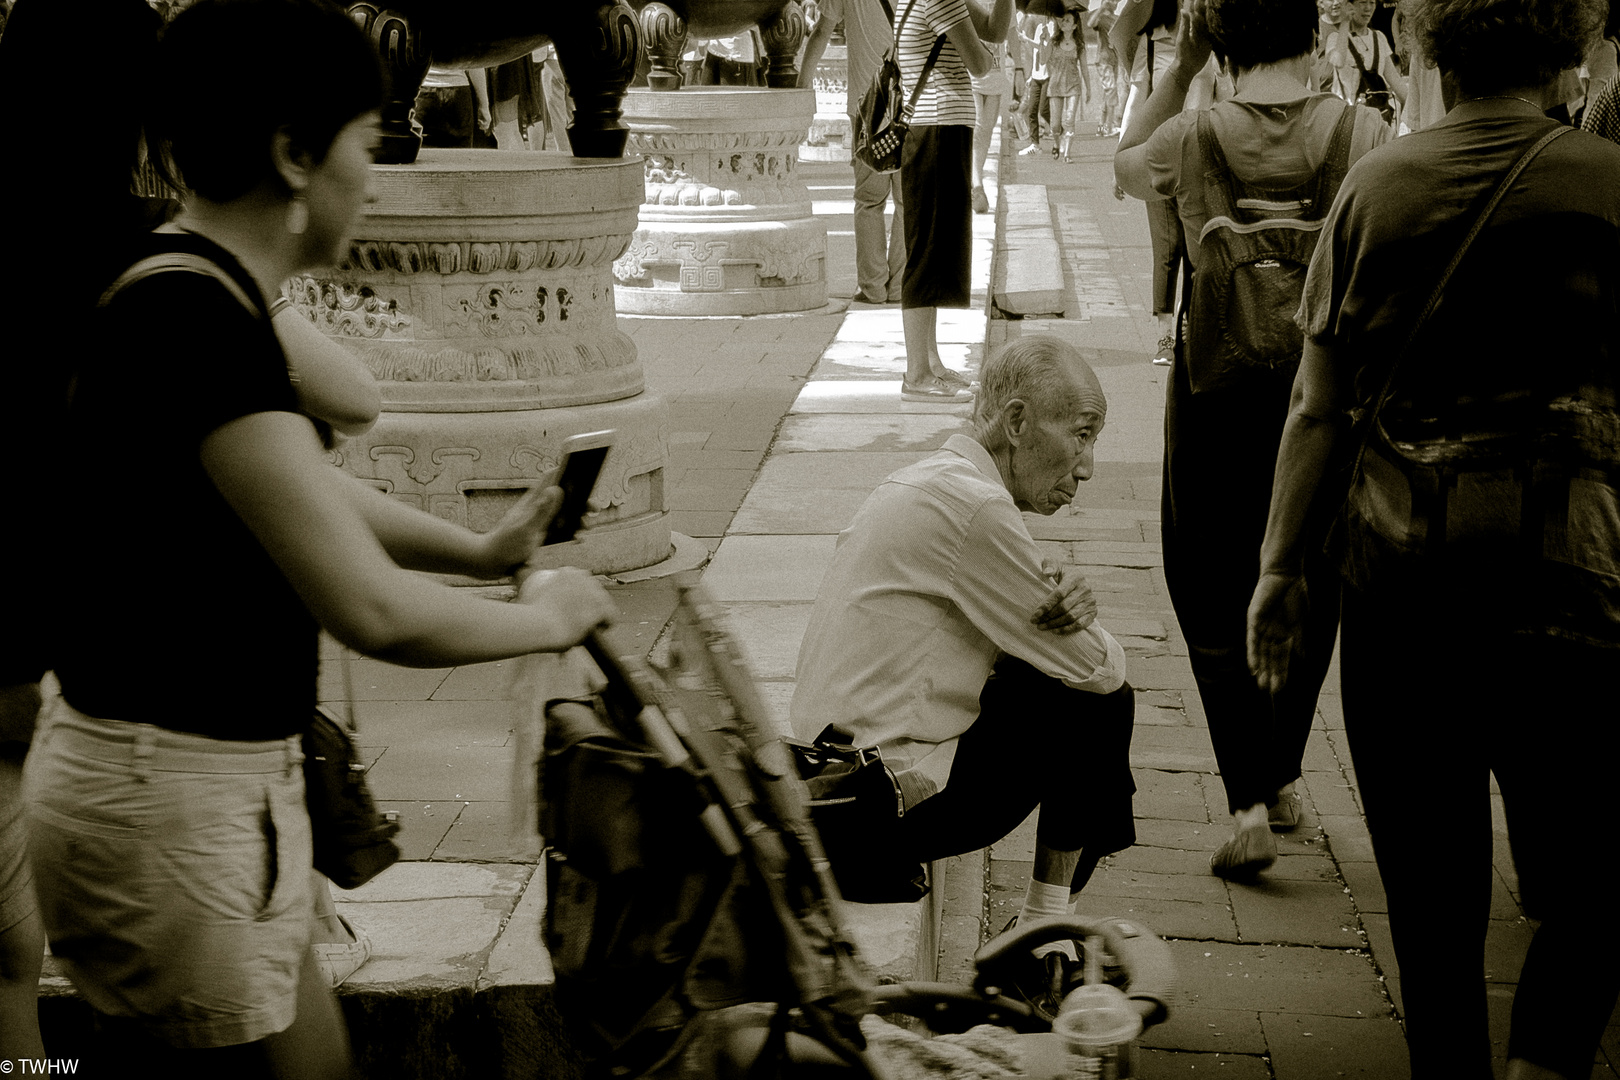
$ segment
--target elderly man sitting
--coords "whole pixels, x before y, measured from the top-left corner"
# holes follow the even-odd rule
[[[822,583],[800,652],[790,718],[796,735],[808,741],[833,724],[857,746],[876,746],[896,778],[896,805],[862,806],[860,826],[827,837],[829,856],[841,881],[861,864],[911,865],[976,850],[1001,839],[1040,806],[1032,880],[1021,918],[1064,915],[1101,857],[1135,842],[1128,757],[1134,709],[1122,648],[1095,620],[1096,606],[1084,581],[1044,560],[1019,511],[1050,515],[1071,501],[1093,471],[1093,446],[1105,422],[1106,401],[1094,372],[1072,347],[1053,337],[1025,337],[1013,342],[984,365],[971,435],[954,435],[937,453],[886,478],[839,537],[837,553]]]

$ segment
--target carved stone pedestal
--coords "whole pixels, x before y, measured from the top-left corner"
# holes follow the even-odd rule
[[[827,47],[814,72],[813,83],[816,100],[816,111],[811,121],[806,141],[800,152],[800,160],[807,160],[848,163],[851,159],[852,133],[848,114],[850,93],[863,94],[866,88],[850,89],[846,46],[833,44]]]
[[[745,315],[814,309],[826,304],[826,227],[812,215],[809,191],[797,174],[797,155],[814,110],[814,93],[807,89],[691,87],[674,92],[631,89],[624,99],[624,117],[631,130],[629,152],[645,159],[645,197],[630,248],[614,263],[619,309],[630,313],[664,315]]]
[[[377,168],[377,193],[346,262],[328,275],[297,278],[286,289],[299,311],[361,355],[381,383],[385,411],[373,431],[339,446],[340,465],[403,501],[482,532],[492,526],[519,495],[555,470],[564,438],[609,427],[619,433],[592,499],[601,507],[581,541],[548,552],[549,560],[607,573],[650,565],[669,556],[670,532],[663,494],[663,471],[668,459],[667,408],[660,398],[645,393],[635,346],[616,326],[612,266],[629,242],[643,193],[641,164],[634,160],[577,159],[557,153],[425,149],[415,164]]]

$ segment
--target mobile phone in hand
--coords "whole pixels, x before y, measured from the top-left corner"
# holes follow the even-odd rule
[[[604,430],[572,436],[562,446],[563,462],[557,484],[563,491],[563,501],[549,524],[543,544],[550,545],[573,540],[589,508],[589,499],[616,435],[614,430]]]

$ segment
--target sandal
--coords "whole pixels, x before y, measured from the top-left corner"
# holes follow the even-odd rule
[[[372,943],[365,931],[355,926],[340,913],[337,917],[354,940],[345,943],[324,942],[311,944],[316,962],[327,977],[333,989],[337,989],[345,980],[366,963],[372,953]]]
[[[901,396],[903,401],[939,404],[957,404],[971,402],[974,394],[964,386],[954,385],[938,378],[932,378],[930,382],[914,384],[902,381]]]

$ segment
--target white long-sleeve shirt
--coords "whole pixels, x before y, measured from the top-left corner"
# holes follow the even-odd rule
[[[1041,554],[988,452],[974,439],[957,434],[931,457],[893,473],[874,491],[839,538],[835,558],[822,583],[800,651],[790,717],[796,736],[810,741],[831,723],[850,733],[859,746],[877,745],[899,782],[908,807],[946,786],[959,736],[978,718],[980,694],[1000,653],[1008,653],[1079,690],[1109,694],[1124,684],[1125,656],[1117,641],[1097,624],[1068,636],[1038,629],[1029,619],[1053,588],[1041,569]]]

